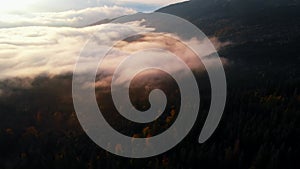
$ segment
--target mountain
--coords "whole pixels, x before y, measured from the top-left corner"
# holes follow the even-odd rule
[[[285,66],[289,69],[295,67],[299,64],[300,58],[297,52],[299,48],[300,32],[300,4],[299,0],[277,0],[271,1],[249,0],[192,0],[190,1],[171,5],[157,10],[157,12],[172,14],[188,20],[201,29],[207,36],[216,36],[222,41],[231,41],[233,45],[219,52],[236,63],[244,63],[243,66],[259,66],[257,65]]]
[[[288,13],[300,16],[299,15],[299,8],[300,2],[297,0],[274,0],[270,1],[270,0],[265,1],[257,0],[192,0],[186,2],[170,5],[157,10],[159,12],[163,12],[172,14],[183,17],[190,20],[195,20],[201,18],[223,18],[230,17],[247,19],[244,17],[265,16],[272,14],[280,14],[276,16],[279,16],[283,13]]]
[[[237,36],[233,36],[237,33],[248,31],[252,32],[255,31],[253,38],[247,37],[252,39],[263,34],[270,34],[267,32],[277,32],[276,27],[282,31],[286,28],[290,31],[293,29],[299,36],[299,27],[300,11],[300,2],[297,0],[277,0],[271,1],[249,0],[192,0],[190,1],[171,5],[158,10],[156,11],[175,15],[184,18],[188,20],[197,26],[207,34],[210,35],[216,35],[221,38],[223,37],[228,39],[237,40],[232,38],[238,38]],[[259,28],[265,31],[260,34],[253,29],[260,29]],[[290,28],[291,24],[295,28]],[[227,37],[231,35],[231,37]]]
[[[278,0],[194,0],[171,5],[157,11],[176,15],[188,20],[197,26],[209,37],[215,37],[222,41],[230,41],[231,45],[224,47],[218,52],[220,56],[227,58],[229,62],[225,67],[227,82],[227,102],[220,124],[211,138],[202,144],[198,144],[198,139],[210,105],[210,89],[201,90],[201,104],[198,118],[196,124],[187,136],[174,148],[160,155],[144,159],[133,159],[119,157],[107,152],[95,144],[83,131],[75,113],[72,96],[72,74],[60,75],[52,77],[42,76],[33,79],[23,78],[8,79],[0,82],[0,89],[4,89],[0,96],[0,168],[41,168],[45,169],[62,168],[83,169],[100,168],[113,169],[117,168],[128,169],[152,168],[159,169],[180,169],[184,168],[195,169],[221,169],[225,168],[236,169],[295,169],[300,168],[299,158],[300,150],[300,95],[299,91],[300,81],[300,58],[298,53],[300,36],[300,13],[298,1]],[[119,119],[124,117],[119,114],[112,103],[112,97],[104,90],[99,89],[95,90],[95,95],[100,102],[99,106],[105,118],[115,130],[127,136],[146,138],[165,131],[177,118],[176,108],[180,106],[180,98],[178,90],[166,85],[166,96],[174,97],[178,103],[171,106],[167,106],[165,114],[153,123],[143,126]],[[130,100],[136,100],[142,96],[148,96],[150,89],[145,82],[137,81],[142,86],[136,90],[130,90]],[[112,20],[102,20],[92,25],[108,23]],[[122,145],[116,144],[116,151],[122,151]],[[201,79],[197,79],[200,83],[199,88],[206,83]],[[142,98],[138,106],[142,108],[145,104]]]
[[[111,22],[115,19],[105,19],[101,20],[97,22],[93,23],[87,26],[92,26],[106,24]]]

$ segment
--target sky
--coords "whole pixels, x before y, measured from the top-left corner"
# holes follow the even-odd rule
[[[65,0],[61,1],[45,0],[22,0],[24,1],[16,0],[1,0],[1,7],[0,5],[1,12],[17,12],[21,11],[32,12],[60,12],[70,10],[76,10],[94,7],[111,6],[118,6],[122,7],[131,8],[140,12],[151,11],[167,5],[176,3],[181,2],[187,0],[153,0],[149,1],[133,0]]]

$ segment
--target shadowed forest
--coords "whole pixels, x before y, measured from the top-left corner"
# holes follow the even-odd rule
[[[200,89],[201,101],[200,111],[196,123],[191,131],[183,141],[171,150],[158,156],[145,159],[131,159],[116,156],[105,151],[92,142],[82,129],[74,111],[72,100],[72,74],[68,74],[51,77],[41,76],[34,78],[14,78],[0,81],[0,110],[0,168],[9,169],[17,168],[32,169],[38,168],[61,169],[67,168],[78,169],[104,168],[109,169],[122,168],[141,169],[145,168],[170,169],[208,168],[265,169],[293,169],[300,168],[299,156],[300,152],[300,88],[300,57],[297,50],[300,49],[300,16],[298,3],[285,5],[278,2],[277,6],[267,4],[258,10],[250,11],[245,10],[237,11],[229,10],[239,4],[237,0],[230,2],[218,1],[205,5],[206,12],[196,12],[198,5],[203,0],[195,0],[159,9],[158,11],[177,15],[190,21],[200,28],[207,36],[215,36],[224,41],[229,41],[233,43],[221,49],[219,55],[229,60],[229,66],[225,67],[228,91],[226,107],[219,125],[212,137],[203,144],[198,144],[198,138],[210,105],[210,89],[207,74],[197,77],[198,82],[202,84]],[[160,77],[167,81],[164,90],[169,97],[167,107],[162,116],[154,122],[143,125],[138,125],[121,118],[117,113],[111,102],[111,97],[105,89],[97,88],[96,93],[101,108],[107,121],[120,132],[133,137],[150,137],[164,131],[176,120],[180,99],[177,86],[167,77]],[[130,89],[133,102],[140,103],[134,106],[141,110],[148,109],[149,105],[142,88]],[[122,147],[115,147],[116,151]]]

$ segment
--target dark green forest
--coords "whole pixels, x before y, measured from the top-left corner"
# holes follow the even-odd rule
[[[92,142],[82,129],[77,119],[72,102],[72,73],[53,77],[40,76],[36,78],[17,78],[0,81],[0,88],[4,91],[0,96],[0,168],[7,169],[34,169],[38,168],[47,169],[85,169],[102,168],[109,169],[122,168],[141,169],[145,168],[166,169],[213,169],[217,168],[256,169],[295,169],[300,168],[299,156],[300,152],[300,57],[298,51],[300,47],[300,7],[298,1],[291,1],[284,3],[279,0],[270,4],[259,5],[257,1],[249,2],[247,10],[242,10],[244,6],[239,6],[242,1],[211,1],[205,5],[200,5],[204,0],[193,1],[169,6],[157,11],[178,15],[188,20],[197,26],[210,37],[217,37],[222,41],[230,41],[231,45],[221,48],[218,55],[229,60],[229,66],[225,67],[228,91],[226,107],[219,125],[212,137],[203,144],[198,144],[198,137],[206,117],[209,106],[210,98],[209,84],[203,86],[200,92],[202,97],[199,115],[196,123],[192,130],[184,140],[171,150],[158,156],[144,159],[132,159],[120,157],[109,153],[102,149]],[[136,125],[134,129],[127,126],[135,126],[129,122],[119,123],[117,115],[108,107],[105,115],[115,128],[132,137],[150,137],[168,128],[176,119],[179,99],[175,88],[169,91],[172,97],[162,117],[150,124],[144,125]],[[201,82],[208,80],[204,74],[196,80]],[[97,89],[96,93],[100,98],[103,93],[102,89]],[[110,98],[105,92],[103,97]]]

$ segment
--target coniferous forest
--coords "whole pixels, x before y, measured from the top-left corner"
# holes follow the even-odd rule
[[[78,122],[72,101],[72,74],[66,74],[50,77],[41,75],[35,78],[13,78],[0,81],[0,88],[3,92],[0,96],[0,168],[7,169],[34,169],[38,168],[45,169],[89,169],[100,168],[111,169],[120,168],[141,169],[145,168],[166,169],[213,169],[217,168],[246,169],[295,169],[300,168],[300,73],[300,56],[298,51],[300,47],[300,7],[298,1],[286,3],[279,1],[275,5],[271,5],[267,2],[262,5],[248,1],[253,6],[241,5],[240,0],[224,1],[209,1],[203,7],[199,5],[203,0],[191,0],[193,1],[168,6],[157,11],[173,14],[188,20],[197,26],[209,37],[217,37],[224,42],[230,41],[230,45],[222,47],[217,53],[228,60],[228,65],[224,67],[227,80],[227,97],[226,106],[220,124],[211,138],[202,144],[198,144],[198,138],[207,114],[210,104],[210,89],[207,75],[203,73],[197,80],[201,82],[201,101],[200,110],[196,124],[184,140],[172,149],[160,155],[144,159],[133,159],[120,157],[109,153],[97,146],[85,133]],[[96,93],[101,108],[107,121],[119,131],[129,136],[136,137],[150,137],[164,131],[176,120],[180,98],[176,85],[168,85],[165,91],[170,94],[167,107],[161,117],[154,122],[143,125],[137,125],[120,118],[112,104],[111,95],[107,94],[105,89],[97,88]],[[142,108],[149,106],[147,99],[135,106]],[[140,93],[133,93],[133,100],[138,100]],[[142,89],[131,89],[138,91]]]

